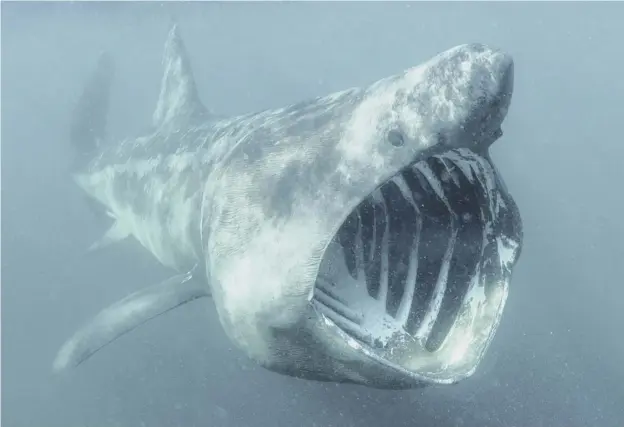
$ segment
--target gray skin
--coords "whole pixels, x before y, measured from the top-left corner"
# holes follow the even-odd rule
[[[80,99],[70,137],[77,154],[73,176],[98,208],[115,222],[95,248],[132,237],[178,275],[129,296],[101,312],[62,347],[54,364],[57,370],[80,364],[103,346],[147,320],[194,299],[211,296],[227,336],[249,357],[273,372],[314,380],[355,383],[377,388],[405,389],[431,384],[451,384],[472,375],[497,328],[506,298],[511,274],[522,246],[522,227],[518,210],[488,154],[488,147],[502,135],[501,125],[510,103],[513,85],[513,62],[509,55],[481,44],[459,45],[416,67],[363,88],[355,88],[286,107],[232,118],[220,118],[209,112],[199,100],[183,43],[174,25],[166,43],[162,87],[150,134],[112,144],[105,139],[106,114],[113,62],[104,55]]]

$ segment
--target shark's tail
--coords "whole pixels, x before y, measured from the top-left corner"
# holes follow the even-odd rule
[[[78,168],[86,163],[91,159],[106,136],[107,120],[111,87],[114,74],[114,63],[109,53],[101,53],[95,69],[86,84],[76,106],[72,119],[70,131],[70,141],[75,154],[74,161],[74,168]]]

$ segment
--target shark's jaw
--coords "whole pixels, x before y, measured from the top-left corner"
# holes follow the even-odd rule
[[[497,327],[506,300],[511,271],[519,256],[522,243],[522,225],[517,208],[489,158],[465,149],[454,149],[417,162],[404,169],[380,186],[351,212],[326,249],[315,284],[311,306],[328,328],[341,337],[354,352],[364,353],[377,364],[401,377],[425,383],[453,383],[470,376],[476,369]]]

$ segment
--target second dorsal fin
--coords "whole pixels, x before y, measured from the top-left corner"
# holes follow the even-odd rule
[[[208,112],[199,98],[187,53],[176,24],[174,24],[170,31],[165,45],[163,61],[164,73],[161,84],[160,94],[153,117],[153,125],[157,128],[177,120],[194,120],[206,116]]]

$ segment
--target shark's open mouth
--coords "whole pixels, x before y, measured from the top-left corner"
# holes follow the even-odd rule
[[[436,382],[451,382],[470,375],[475,369],[495,330],[504,304],[512,268],[519,255],[522,232],[517,208],[490,160],[467,149],[455,149],[419,162],[402,171],[377,189],[350,214],[330,244],[322,261],[314,292],[313,305],[327,319],[382,361],[419,377]]]

